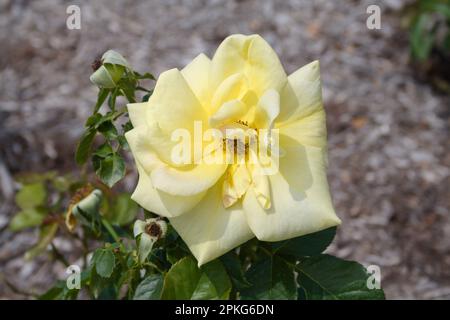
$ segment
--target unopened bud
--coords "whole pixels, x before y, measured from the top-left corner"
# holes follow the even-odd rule
[[[131,70],[130,66],[123,56],[113,50],[109,50],[105,52],[101,59],[96,59],[92,65],[95,72],[90,76],[90,81],[100,87],[105,88],[112,88],[116,87],[118,83],[127,69]]]
[[[75,195],[70,206],[66,216],[66,226],[72,233],[78,220],[81,224],[89,226],[93,220],[95,220],[99,213],[99,210],[102,199],[102,193],[99,189],[95,189],[87,195],[83,194],[84,188]],[[91,187],[86,187],[87,191]]]

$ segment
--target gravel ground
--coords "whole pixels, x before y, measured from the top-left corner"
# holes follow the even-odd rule
[[[210,56],[223,38],[232,33],[259,33],[273,45],[289,73],[312,60],[320,59],[329,129],[329,177],[336,210],[344,222],[330,251],[341,257],[380,266],[383,286],[389,299],[441,299],[450,298],[450,145],[449,132],[450,98],[436,93],[428,84],[415,80],[409,61],[407,35],[400,25],[401,10],[407,1],[401,0],[378,1],[323,0],[237,1],[114,1],[0,0],[0,42],[2,46],[0,63],[0,276],[9,279],[19,290],[43,292],[55,278],[65,276],[61,265],[49,264],[43,256],[34,263],[25,263],[21,253],[37,238],[35,233],[13,234],[6,229],[8,220],[14,212],[11,201],[15,186],[12,176],[20,171],[74,170],[73,155],[76,140],[82,131],[82,126],[95,100],[96,90],[88,81],[91,62],[106,49],[113,48],[124,54],[137,70],[158,73],[166,69],[183,66],[199,53],[204,52]],[[367,30],[365,21],[367,5],[378,3],[382,9],[382,30]],[[67,30],[66,25],[66,6],[79,3],[81,10],[81,30]],[[20,298],[25,297],[0,283],[0,298]],[[58,245],[64,253],[70,254],[71,245],[58,238]]]

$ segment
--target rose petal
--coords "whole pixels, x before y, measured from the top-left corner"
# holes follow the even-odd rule
[[[223,80],[214,91],[210,105],[210,112],[214,113],[225,103],[232,100],[238,100],[242,98],[248,91],[248,82],[243,73],[237,73],[231,75]]]
[[[194,122],[197,121],[207,122],[207,114],[179,70],[175,69],[171,69],[162,73],[157,82],[153,93],[148,102],[149,106],[147,113],[148,123],[157,122],[162,131],[170,136],[174,130],[183,128],[193,132]]]
[[[280,96],[278,92],[273,89],[269,89],[271,90],[266,91],[260,99],[258,103],[258,107],[256,110],[256,127],[260,129],[266,128],[267,129],[271,129],[273,123],[278,116],[280,112]]]
[[[248,36],[242,35],[231,35],[224,40],[218,48],[212,60],[211,84],[213,88],[217,88],[226,78],[233,74],[244,72],[245,76],[249,81],[250,86],[259,96],[269,89],[273,89],[280,91],[284,86],[287,80],[286,75],[277,55],[266,41],[258,35],[252,35]]]
[[[288,82],[281,92],[281,106],[280,113],[277,119],[277,128],[287,124],[308,116],[323,109],[322,96],[322,92],[320,76],[320,68],[319,61],[314,61],[304,66],[293,73],[288,78]]]
[[[299,143],[306,146],[312,146],[320,148],[325,148],[327,143],[327,139],[326,120],[325,111],[322,109],[307,116],[283,126],[279,128],[279,132],[280,136],[286,136],[292,139],[291,141],[295,144]],[[287,147],[290,146],[289,141],[284,143],[283,147]]]
[[[320,148],[306,147],[299,145],[295,147],[287,148],[285,156],[280,159],[280,173],[269,176],[271,195],[271,206],[269,210],[264,210],[258,202],[254,191],[250,188],[243,201],[243,206],[250,228],[258,239],[265,241],[279,241],[315,232],[340,224],[340,220],[335,214],[330,197],[325,170],[325,154]]]
[[[125,137],[129,145],[136,162],[139,162],[145,171],[150,172],[155,168],[164,164],[159,158],[153,147],[150,143],[149,134],[149,130],[147,126],[139,126],[125,133]]]
[[[241,204],[237,204],[231,208],[225,209],[222,204],[221,197],[221,193],[222,179],[214,187],[209,190],[207,194],[198,205],[188,212],[178,217],[169,219],[171,223],[182,238],[198,261],[199,266],[200,266],[218,257],[254,237],[247,223]]]
[[[239,100],[232,100],[223,104],[209,119],[209,123],[211,127],[218,127],[224,124],[239,120],[242,116],[246,114],[247,110],[246,105]]]
[[[163,166],[153,170],[150,175],[153,185],[158,189],[172,195],[187,196],[194,195],[205,191],[214,185],[218,181],[225,171],[227,167],[227,163],[217,164],[203,164],[194,165],[192,168],[186,169],[178,169],[168,166]]]
[[[139,174],[139,179],[136,188],[131,197],[135,201],[144,208],[149,211],[165,217],[174,217],[182,214],[192,209],[202,199],[205,194],[205,192],[197,194],[193,196],[173,196],[157,189],[152,184],[150,178],[140,164],[136,161]]]
[[[146,125],[146,113],[149,106],[148,102],[145,102],[141,103],[133,103],[127,104],[127,107],[130,120],[134,128],[135,127],[142,126]]]
[[[184,77],[192,90],[202,105],[205,110],[209,107],[211,97],[210,96],[209,79],[211,67],[211,61],[205,54],[201,54],[197,56],[197,57],[181,70],[181,73]]]
[[[235,164],[231,166],[228,170],[222,186],[222,202],[225,208],[231,207],[233,205],[245,194],[252,181],[249,172],[245,163],[243,164]]]

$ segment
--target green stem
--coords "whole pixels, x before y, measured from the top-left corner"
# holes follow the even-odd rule
[[[149,266],[159,272],[159,273],[164,274],[164,271],[158,266],[154,263],[147,261],[148,262],[144,262],[141,266],[147,266],[145,265]]]
[[[105,219],[103,218],[101,218],[101,221],[103,225],[109,233],[114,240],[116,242],[120,244],[121,244],[119,236],[117,234],[110,223]]]
[[[82,246],[82,252],[83,268],[87,267],[87,256],[89,252],[88,239],[84,236],[85,232],[83,229],[83,236],[81,237],[79,236],[75,233],[69,233],[73,238],[79,241]]]
[[[272,257],[273,255],[271,252],[262,246],[259,246],[259,248],[262,252],[266,253],[269,257]]]
[[[84,236],[81,240],[83,248],[83,256],[82,256],[84,268],[88,266],[87,256],[89,252],[89,247],[87,239]]]
[[[59,251],[53,243],[51,243],[51,246],[54,257],[57,261],[59,261],[65,265],[67,268],[70,264],[63,255]]]
[[[127,108],[125,107],[123,108],[119,111],[117,111],[115,115],[112,119],[114,121],[116,120],[121,116],[126,113],[127,113]]]

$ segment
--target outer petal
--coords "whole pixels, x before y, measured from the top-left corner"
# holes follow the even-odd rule
[[[152,171],[150,176],[154,186],[158,189],[173,195],[179,195],[188,196],[197,194],[207,190],[217,182],[223,174],[227,167],[227,163],[219,164],[203,164],[203,163],[194,166],[188,169],[178,169],[167,166],[162,166]]]
[[[179,215],[189,210],[199,202],[203,197],[206,192],[200,192],[191,196],[174,196],[155,188],[152,183],[149,174],[155,169],[165,165],[158,157],[148,143],[147,129],[146,126],[139,126],[126,133],[126,138],[134,155],[139,174],[139,179],[137,187],[132,195],[132,199],[146,209],[163,216],[170,217]]]
[[[163,162],[172,165],[170,166],[181,167],[187,165],[183,163],[178,163],[172,158],[173,154],[172,153],[175,147],[180,143],[184,143],[183,141],[179,142],[172,140],[172,135],[167,133],[162,130],[157,122],[150,122],[147,127],[146,136],[141,138],[145,140],[147,145],[154,151]],[[186,145],[190,152],[190,161],[187,163],[192,163],[194,159],[193,156],[192,141]],[[191,137],[191,134],[188,130],[187,132]],[[186,149],[185,152],[189,152]]]
[[[196,205],[198,204],[205,194],[205,192],[200,193],[193,196],[174,196],[166,193],[155,188],[154,187],[149,177],[140,164],[136,161],[139,174],[139,179],[136,188],[131,197],[135,201],[141,206],[147,210],[165,217],[174,217],[182,214],[192,209]]]
[[[164,165],[164,163],[160,160],[149,141],[149,137],[148,133],[149,131],[147,126],[139,126],[125,133],[125,136],[129,145],[136,162],[139,162],[140,164],[147,172],[151,172],[156,167]]]
[[[205,110],[207,110],[209,106],[210,100],[210,96],[209,79],[211,67],[211,61],[205,54],[200,54],[181,71],[182,74],[186,80],[192,90],[202,105]]]
[[[248,225],[240,203],[228,209],[223,208],[221,197],[221,187],[224,180],[220,180],[212,189],[210,189],[204,199],[195,207],[190,211],[178,217],[170,219],[171,223],[190,249],[198,261],[199,266],[204,264],[218,257],[254,237]]]
[[[250,82],[251,89],[255,91],[259,96],[269,89],[273,89],[280,91],[284,86],[286,82],[286,75],[277,55],[267,42],[258,35],[252,35],[248,36],[242,35],[233,35],[226,38],[221,44],[217,50],[212,60],[212,67],[211,80],[213,88],[215,88],[230,75],[244,71],[246,77]]]
[[[321,148],[325,148],[327,143],[327,139],[326,120],[325,112],[323,109],[309,115],[279,128],[280,135],[286,136],[291,138],[295,146],[298,143],[308,146],[312,146]],[[286,140],[285,147],[293,144]]]
[[[286,156],[280,159],[280,174],[269,176],[270,184],[272,205],[269,210],[264,210],[256,199],[254,191],[250,189],[245,196],[243,203],[244,210],[250,227],[258,239],[266,241],[278,241],[311,233],[340,224],[340,220],[335,214],[330,197],[325,170],[325,154],[321,149],[312,147],[305,147],[299,146],[286,148]]]
[[[304,66],[293,73],[288,78],[288,82],[281,93],[281,106],[280,113],[276,121],[277,123],[276,127],[282,127],[282,126],[308,116],[323,109],[319,61],[315,61]]]
[[[146,115],[147,109],[149,105],[145,102],[146,103],[133,103],[127,104],[128,112],[130,120],[134,128],[135,127],[142,126],[146,125]]]
[[[183,128],[193,132],[194,122],[197,121],[207,122],[207,114],[201,105],[197,98],[180,72],[176,69],[171,69],[161,74],[157,82],[153,93],[148,102],[149,107],[146,115],[149,123],[156,121],[161,129],[169,136],[174,130]]]
[[[276,90],[270,89],[264,93],[264,94],[260,99],[259,104],[259,108],[257,108],[256,126],[260,128],[264,128],[271,129],[274,121],[278,116],[280,112],[280,99],[279,94]]]
[[[320,75],[319,61],[314,61],[298,70],[289,76],[288,82],[281,95],[281,111],[276,121],[276,125],[280,130],[280,134],[288,136],[300,144],[324,148],[326,145],[326,125],[325,112],[323,108]]]

